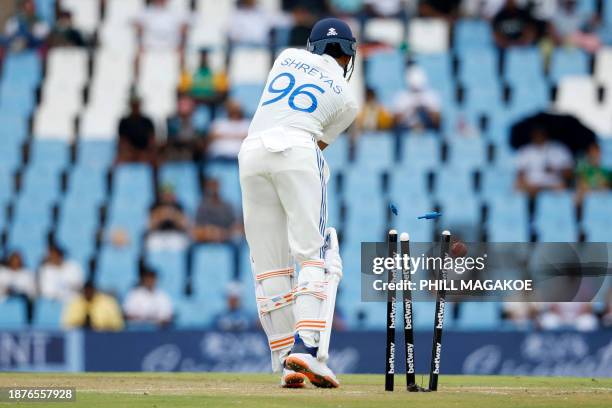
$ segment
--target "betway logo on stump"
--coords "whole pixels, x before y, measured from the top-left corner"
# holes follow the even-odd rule
[[[443,324],[445,308],[445,301],[444,299],[440,299],[440,305],[439,309],[437,313],[436,320],[437,320],[436,329],[443,329]]]
[[[395,363],[394,365],[395,357],[395,345],[393,341],[391,344],[390,342],[390,354],[388,362],[389,364],[389,369],[388,374],[394,374],[395,370],[394,369]]]
[[[437,342],[436,345],[434,361],[434,367],[433,374],[439,374],[440,370],[441,347],[441,342]]]
[[[406,302],[405,305],[405,312],[404,316],[405,324],[405,330],[412,329],[412,307],[411,303]]]
[[[411,374],[415,373],[414,362],[414,345],[409,343],[407,345],[407,356],[406,360],[407,368],[407,373]]]

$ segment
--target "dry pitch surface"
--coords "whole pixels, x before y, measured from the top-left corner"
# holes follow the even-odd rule
[[[186,407],[263,407],[267,408],[284,407],[364,407],[404,408],[467,407],[471,408],[486,407],[500,408],[509,407],[612,407],[612,379],[479,376],[441,376],[439,392],[417,394],[404,392],[404,378],[398,375],[396,379],[396,391],[392,393],[383,391],[384,376],[380,375],[344,375],[340,377],[342,388],[335,390],[321,390],[310,387],[300,390],[287,390],[279,388],[277,376],[262,374],[220,374],[216,373],[180,374],[171,373],[53,374],[30,374],[0,373],[0,387],[47,387],[54,386],[77,387],[77,403],[22,403],[16,404],[0,403],[0,407],[8,406],[31,407],[123,407],[179,408]]]

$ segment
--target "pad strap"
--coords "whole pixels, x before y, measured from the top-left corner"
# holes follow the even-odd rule
[[[314,267],[325,268],[325,262],[322,260],[308,260],[303,262],[302,262],[301,266],[302,268],[309,267]]]
[[[269,339],[269,344],[271,351],[276,351],[293,346],[295,340],[294,337],[294,333],[286,333],[279,335]]]
[[[260,314],[263,315],[271,312],[280,308],[285,307],[292,304],[294,300],[294,295],[293,291],[286,293],[286,294],[268,297],[257,297],[257,302],[258,302]]]
[[[327,297],[327,281],[315,281],[313,282],[307,282],[297,286],[294,290],[294,293],[297,298],[297,296],[308,295],[313,296],[321,300],[325,300]]]
[[[304,330],[323,331],[326,327],[326,320],[312,319],[305,319],[297,322],[295,326],[295,331]]]
[[[294,270],[293,266],[288,268],[268,271],[255,275],[255,280],[257,281],[261,281],[265,279],[282,276],[287,276],[292,277],[294,274]]]

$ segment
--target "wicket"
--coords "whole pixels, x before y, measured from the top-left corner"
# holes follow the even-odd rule
[[[434,325],[429,382],[429,386],[426,390],[416,384],[415,373],[415,356],[412,293],[408,290],[403,290],[404,320],[404,333],[406,357],[406,384],[408,392],[437,391],[440,366],[445,305],[445,288],[437,291],[434,319]],[[396,290],[388,290],[387,295],[386,369],[385,374],[385,391],[393,391],[394,385],[395,363],[395,334],[396,312]],[[444,259],[449,255],[451,233],[446,230],[442,232],[440,247],[440,257]],[[396,230],[390,230],[388,236],[388,250],[387,256],[394,257],[397,252],[398,235]],[[410,260],[410,250],[409,235],[405,232],[400,235],[400,249],[402,258],[406,255]],[[436,271],[438,280],[447,280],[447,271],[442,267]],[[411,276],[409,268],[402,268],[402,277],[403,281],[409,281]],[[388,282],[396,282],[396,270],[388,269]]]

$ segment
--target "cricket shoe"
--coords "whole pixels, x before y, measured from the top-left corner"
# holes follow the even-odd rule
[[[305,381],[306,377],[304,374],[296,372],[287,368],[283,368],[283,374],[281,378],[281,387],[286,388],[303,388],[305,385]]]
[[[337,388],[340,384],[338,380],[326,363],[320,361],[315,357],[308,353],[295,353],[288,356],[285,361],[285,366],[290,369],[298,373],[305,375],[314,386],[321,388]]]

